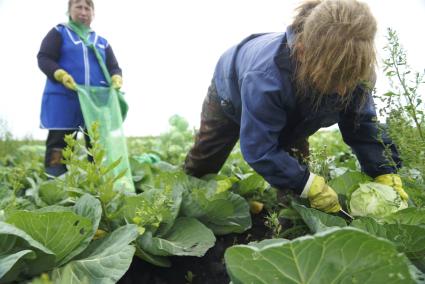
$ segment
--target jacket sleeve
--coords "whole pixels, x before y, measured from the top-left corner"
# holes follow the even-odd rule
[[[59,64],[57,62],[59,61],[61,48],[62,44],[62,37],[60,33],[55,29],[57,28],[52,28],[45,37],[42,41],[40,49],[37,55],[37,59],[38,65],[41,71],[48,77],[54,81],[53,75],[56,70],[60,68]]]
[[[281,131],[285,128],[287,121],[287,116],[281,94],[280,81],[262,72],[251,72],[245,75],[241,83],[242,110],[241,119],[240,140],[241,150],[244,158],[251,167],[261,175],[273,186],[279,189],[290,189],[295,190],[300,195],[309,177],[309,171],[279,145]]]
[[[385,126],[378,123],[377,116],[372,96],[369,92],[364,104],[357,104],[357,107],[351,107],[346,111],[341,114],[339,126],[344,142],[350,146],[358,159],[362,169],[365,173],[373,178],[382,174],[395,173],[401,166],[401,162],[396,147],[386,133]],[[389,154],[384,153],[386,148]],[[387,158],[390,154],[391,158]]]
[[[119,65],[112,48],[111,45],[108,44],[108,45],[105,51],[106,57],[106,65],[109,72],[111,76],[114,75],[118,75],[122,76],[122,71]]]

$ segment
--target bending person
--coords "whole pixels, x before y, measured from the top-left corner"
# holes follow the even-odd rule
[[[380,182],[394,187],[404,200],[408,198],[402,187],[400,178],[396,173],[401,164],[395,147],[387,137],[380,137],[371,91],[374,83],[376,59],[374,44],[377,23],[368,6],[355,0],[306,1],[298,7],[295,19],[285,32],[252,35],[226,51],[217,62],[212,82],[202,107],[200,128],[193,147],[187,155],[184,166],[187,173],[198,177],[219,171],[239,138],[242,154],[249,165],[276,189],[289,189],[309,200],[312,207],[327,212],[336,212],[341,209],[336,192],[327,185],[323,177],[311,173],[306,165],[299,161],[308,156],[308,137],[320,129],[338,123],[343,138],[356,155],[364,172]],[[384,154],[384,143],[392,149],[393,159],[397,165],[392,166]]]

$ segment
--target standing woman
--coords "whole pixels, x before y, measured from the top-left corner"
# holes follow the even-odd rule
[[[103,86],[108,88],[108,83],[96,57],[94,50],[85,45],[79,36],[84,36],[88,43],[94,45],[99,52],[111,76],[112,87],[118,89],[122,86],[122,73],[113,51],[106,39],[96,34],[90,27],[94,14],[94,4],[92,0],[68,0],[68,11],[69,19],[68,23],[59,24],[50,30],[43,40],[37,56],[39,68],[47,77],[42,100],[40,128],[50,130],[46,141],[45,168],[47,174],[53,176],[59,176],[67,171],[65,165],[61,163],[62,151],[66,145],[64,139],[65,135],[73,133],[86,126],[83,117],[75,85]],[[85,134],[86,146],[90,140]]]

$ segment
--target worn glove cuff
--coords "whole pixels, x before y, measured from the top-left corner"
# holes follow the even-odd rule
[[[314,179],[316,176],[315,174],[310,172],[309,178],[308,179],[300,196],[302,198],[307,198],[312,184]]]

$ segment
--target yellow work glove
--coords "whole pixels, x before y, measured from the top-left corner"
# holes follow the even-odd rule
[[[117,89],[115,90],[119,90],[122,86],[122,77],[120,75],[116,74],[111,77],[112,85],[111,83],[112,88]]]
[[[59,69],[54,72],[54,78],[59,82],[63,84],[68,89],[76,91],[77,87],[76,89],[77,86],[73,78],[69,73],[62,69]]]
[[[313,179],[309,188],[305,189],[307,192],[307,196],[310,202],[311,207],[318,209],[327,213],[335,213],[341,210],[341,206],[340,206],[337,193],[330,187],[326,183],[323,177],[312,174],[313,175]]]
[[[404,191],[401,179],[399,175],[395,174],[386,174],[378,176],[374,179],[375,182],[390,186],[395,189],[403,200],[406,201],[409,199],[408,194]]]

